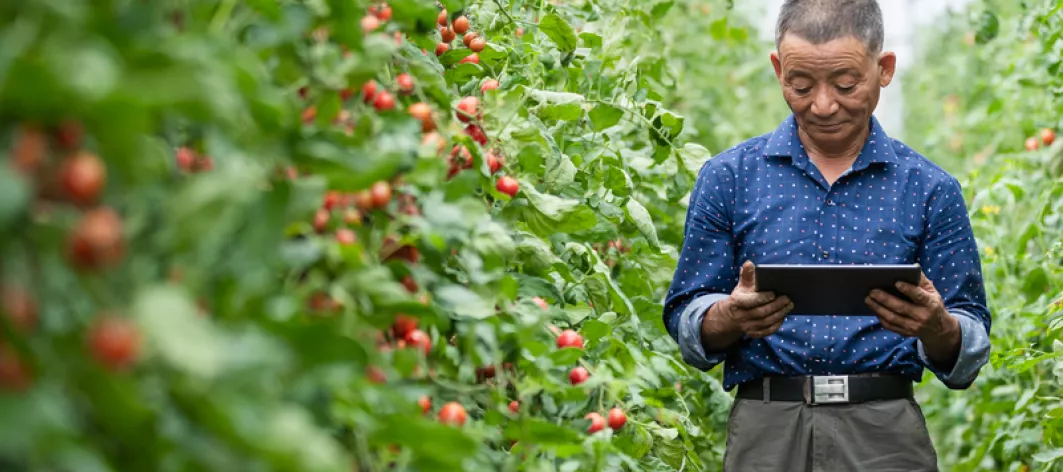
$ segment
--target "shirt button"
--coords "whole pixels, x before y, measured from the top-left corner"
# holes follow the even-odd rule
[[[834,200],[828,199],[827,198],[826,203],[829,206],[835,206]]]
[[[822,255],[823,259],[829,259],[830,256],[828,251],[824,250],[823,252],[822,250]]]

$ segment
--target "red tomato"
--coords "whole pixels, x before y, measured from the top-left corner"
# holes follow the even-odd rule
[[[105,314],[96,320],[88,334],[89,346],[91,353],[96,360],[112,371],[119,371],[127,369],[136,362],[140,352],[140,333],[138,328],[131,320],[108,314]]]
[[[509,403],[508,407],[511,412],[515,413],[519,413],[519,402],[515,400]]]
[[[447,12],[444,8],[439,14],[437,18],[437,21],[439,26],[446,26],[448,23],[448,17]]]
[[[315,214],[313,222],[313,227],[318,234],[323,233],[327,226],[331,216],[329,211],[324,208],[320,208]]]
[[[479,59],[478,54],[474,53],[462,58],[459,62],[459,63],[464,64],[466,63],[479,64]]]
[[[27,368],[14,351],[9,348],[0,348],[0,390],[19,392],[25,391],[30,385],[32,380]]]
[[[377,84],[375,80],[370,80],[362,85],[362,93],[364,102],[368,104],[372,102],[375,97],[377,90]]]
[[[594,433],[600,431],[604,428],[605,424],[605,420],[599,413],[595,412],[591,412],[586,415],[585,418],[591,420],[591,424],[588,429],[588,433]]]
[[[376,14],[377,18],[383,21],[387,21],[391,19],[392,15],[392,9],[389,5],[385,5],[379,9],[379,10]]]
[[[411,75],[407,73],[400,73],[396,78],[396,83],[399,89],[402,93],[407,94],[411,93],[414,89],[414,81]]]
[[[589,372],[585,368],[581,367],[575,367],[570,371],[569,378],[572,385],[578,385],[586,381],[589,377]]]
[[[383,90],[378,92],[373,101],[374,108],[378,111],[385,111],[394,109],[395,105],[395,100],[390,92]]]
[[[407,334],[405,337],[405,341],[412,347],[416,347],[420,348],[424,351],[425,355],[429,355],[431,352],[431,339],[423,330],[415,329]]]
[[[539,297],[534,297],[533,296],[532,301],[541,308],[545,310],[549,308],[548,304],[543,298]]]
[[[407,109],[407,113],[422,123],[422,132],[429,132],[434,130],[436,126],[432,117],[432,111],[429,104],[422,102],[418,102],[410,105]]]
[[[380,25],[380,20],[376,17],[371,15],[367,15],[361,19],[361,27],[364,32],[370,32],[377,29]]]
[[[442,56],[444,54],[448,51],[449,47],[450,46],[445,43],[438,43],[435,50],[435,54],[438,56]]]
[[[1040,145],[1036,138],[1032,137],[1028,137],[1025,142],[1025,147],[1027,151],[1033,151],[1039,149]]]
[[[34,126],[28,125],[20,125],[12,147],[11,155],[13,163],[18,170],[23,173],[31,173],[37,169],[46,156],[48,151],[48,141],[47,137],[41,130]]]
[[[508,176],[501,176],[496,183],[496,189],[501,193],[503,193],[512,197],[518,193],[519,189],[519,184],[517,180]]]
[[[392,326],[393,333],[398,338],[405,338],[418,328],[419,322],[417,318],[402,314],[398,314]]]
[[[386,207],[392,196],[392,190],[390,184],[386,181],[378,181],[369,188],[372,204],[376,208],[382,208]]]
[[[498,81],[494,79],[486,79],[481,86],[481,93],[485,93],[490,90],[494,90],[498,89],[499,85]]]
[[[486,41],[481,37],[477,37],[472,39],[468,45],[471,50],[477,53],[483,51],[486,46]]]
[[[190,148],[181,146],[175,152],[175,160],[178,168],[183,171],[190,172],[194,170],[197,159],[196,153]]]
[[[623,410],[616,408],[612,408],[608,414],[608,424],[611,429],[616,430],[620,429],[625,425],[627,417]]]
[[[60,169],[60,181],[66,197],[69,201],[78,205],[85,206],[95,203],[98,199],[107,181],[107,174],[105,164],[95,155],[88,152],[80,152],[72,157],[65,159]]]
[[[26,333],[36,327],[38,318],[38,307],[36,302],[32,295],[23,287],[16,285],[2,285],[0,288],[0,309],[6,316],[9,322],[16,331]]]
[[[465,425],[466,417],[466,410],[459,402],[447,402],[441,409],[438,415],[438,419],[441,423],[459,426]]]
[[[356,241],[356,235],[352,229],[346,228],[341,228],[336,230],[335,237],[336,241],[345,246],[354,244]]]
[[[470,24],[468,18],[464,16],[460,16],[453,21],[453,27],[454,31],[458,34],[464,34],[469,30]]]
[[[369,366],[366,371],[369,381],[376,384],[382,384],[386,383],[387,378],[385,373],[380,367],[376,366]]]
[[[463,43],[466,47],[470,47],[471,42],[478,37],[475,32],[469,32],[464,34],[463,39]]]
[[[422,414],[427,413],[431,408],[431,399],[427,395],[423,395],[419,398],[418,403],[422,410]]]
[[[466,127],[464,131],[468,135],[476,142],[483,146],[487,145],[488,139],[486,135],[483,130],[483,128],[475,124],[471,124]]]
[[[68,240],[68,256],[72,264],[78,269],[98,269],[116,264],[123,258],[125,252],[121,219],[115,211],[108,207],[99,207],[86,212]]]
[[[1044,145],[1048,146],[1052,145],[1054,141],[1056,136],[1055,131],[1051,129],[1046,128],[1041,130],[1041,138]]]
[[[557,345],[559,349],[567,347],[574,347],[582,349],[584,345],[582,337],[576,332],[570,329],[566,329],[557,337]]]
[[[464,122],[468,122],[477,117],[479,105],[479,101],[478,97],[468,96],[460,100],[457,106],[458,111],[457,115],[459,119]]]
[[[485,156],[490,172],[493,174],[497,172],[501,169],[503,165],[503,161],[501,157],[494,153],[490,152]]]
[[[442,43],[449,43],[455,39],[456,35],[453,29],[449,27],[440,27],[439,31],[441,36]]]

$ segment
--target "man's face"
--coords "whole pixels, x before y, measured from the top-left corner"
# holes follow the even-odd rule
[[[833,149],[847,147],[866,132],[871,115],[878,103],[881,88],[890,83],[895,67],[895,57],[891,52],[873,56],[857,38],[851,36],[816,45],[794,35],[785,35],[780,44],[779,51],[772,54],[772,61],[786,100],[794,114],[801,130],[821,149]]]

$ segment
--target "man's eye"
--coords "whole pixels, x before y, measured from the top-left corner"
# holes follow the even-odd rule
[[[811,92],[812,88],[810,87],[801,88],[797,87],[794,87],[794,91],[798,94],[803,95],[805,95]]]
[[[836,88],[840,91],[846,93],[851,92],[855,87],[855,85],[845,86],[840,86],[840,85]]]

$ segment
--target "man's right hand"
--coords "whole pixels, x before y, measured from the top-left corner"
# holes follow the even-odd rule
[[[769,292],[755,292],[754,264],[748,261],[741,267],[740,281],[729,297],[714,304],[705,318],[702,327],[702,335],[707,348],[714,350],[722,350],[734,343],[744,334],[754,338],[763,338],[776,332],[784,322],[785,316],[793,310],[793,303],[785,296],[776,298],[774,294]]]

